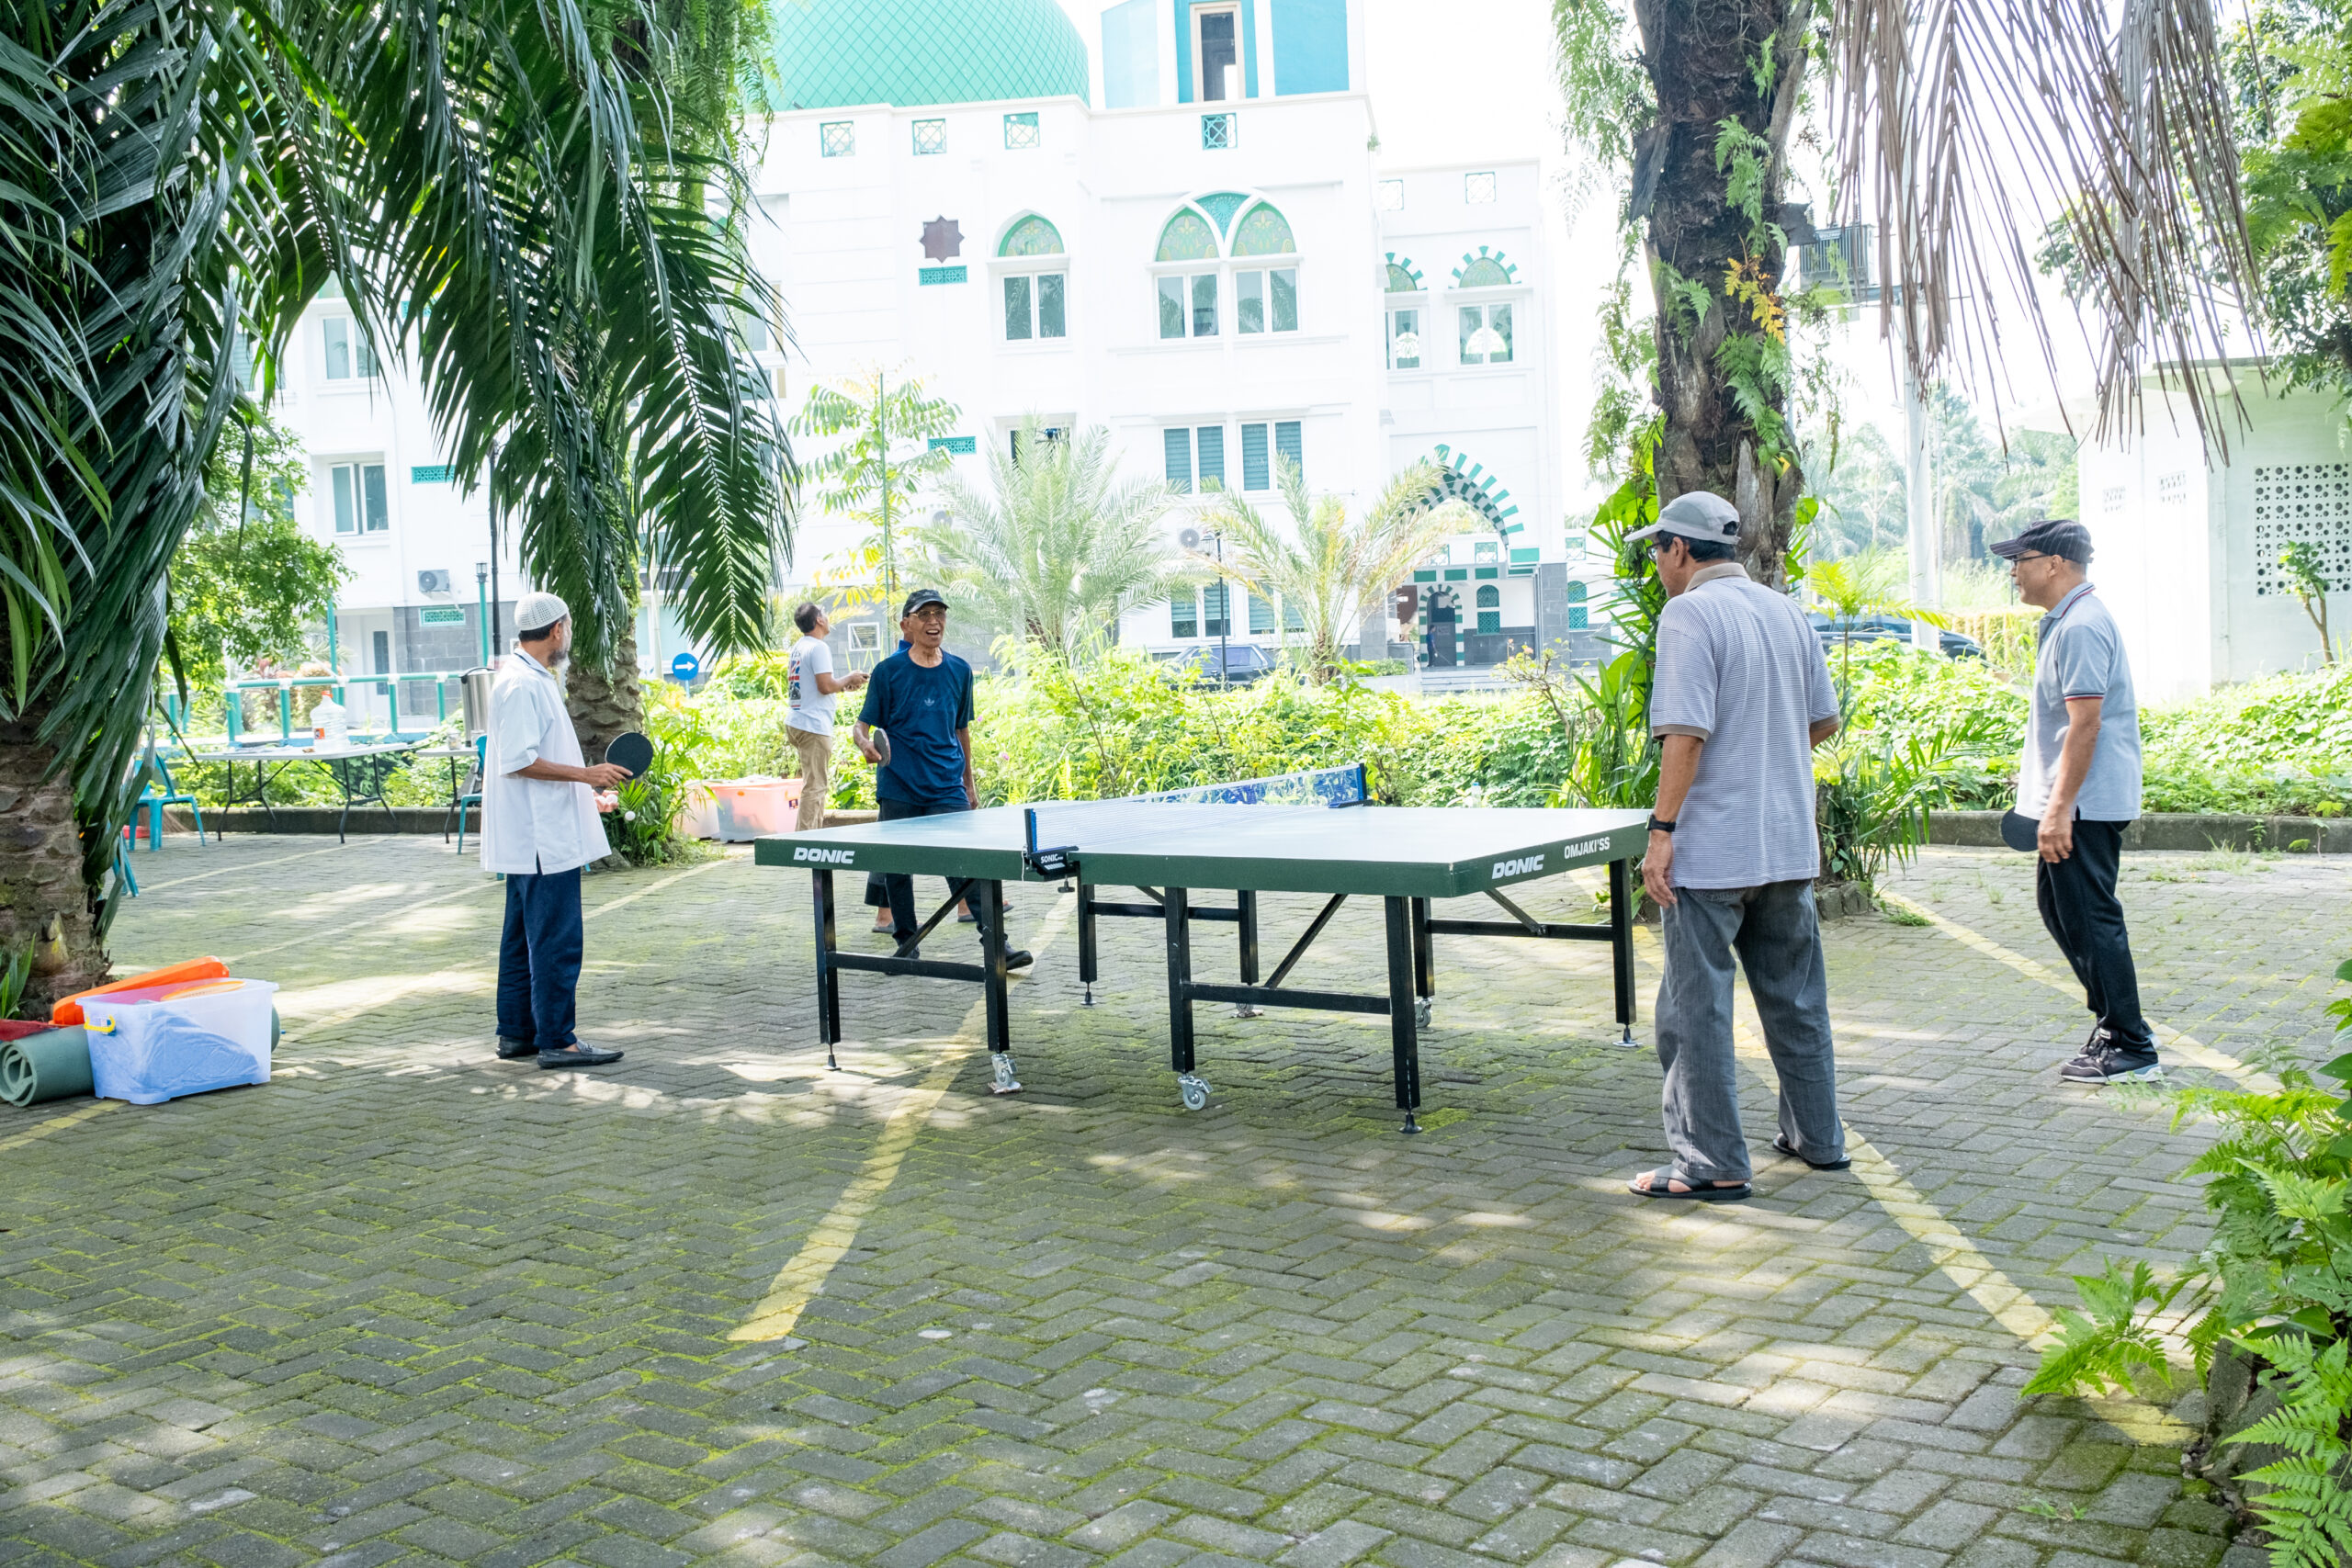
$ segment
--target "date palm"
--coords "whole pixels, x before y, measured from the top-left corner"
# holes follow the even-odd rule
[[[1163,521],[1175,503],[1173,491],[1161,480],[1119,480],[1107,430],[1091,426],[1071,436],[1049,438],[1034,419],[1024,423],[1016,451],[991,451],[988,491],[952,474],[939,483],[948,520],[920,530],[921,541],[956,591],[971,598],[990,625],[1020,634],[1066,662],[1104,637],[1126,610],[1165,598],[1180,572],[1164,539]]]
[[[2254,293],[2227,81],[2219,55],[2212,0],[2129,0],[2118,7],[2042,0],[1632,0],[1630,18],[1612,0],[1553,0],[1570,131],[1598,161],[1619,171],[1625,223],[1638,226],[1657,307],[1657,499],[1708,489],[1739,506],[1743,558],[1761,579],[1781,581],[1796,503],[1807,487],[1789,430],[1795,367],[1787,337],[1791,139],[1808,95],[1822,103],[1837,149],[1838,206],[1847,217],[1874,220],[1877,245],[1856,282],[1874,288],[1882,320],[1922,386],[1966,367],[2002,385],[1998,315],[2019,314],[2049,359],[2049,332],[2034,296],[2041,215],[2056,219],[2072,280],[2096,330],[2100,433],[2129,428],[2153,363],[2245,352],[2224,343],[2222,302]],[[2195,378],[2176,385],[2204,431],[2222,435],[2213,388]]]
[[[413,364],[455,471],[485,476],[519,530],[526,567],[574,604],[582,660],[606,660],[624,622],[639,550],[685,569],[684,617],[713,642],[749,643],[759,636],[775,554],[786,545],[791,459],[737,323],[740,309],[779,315],[728,216],[742,183],[726,146],[673,110],[676,40],[638,0],[384,0],[359,8],[314,0],[232,0],[196,8],[159,0],[16,0],[0,38],[0,227],[13,276],[0,295],[0,396],[9,400],[0,459],[0,592],[11,628],[0,695],[0,804],[15,828],[0,846],[0,944],[40,943],[35,1000],[102,979],[111,865],[133,791],[130,765],[166,637],[166,570],[203,498],[205,472],[224,422],[241,399],[240,347],[249,344],[266,401],[293,324],[327,279],[339,278],[379,357]]]
[[[1278,595],[1301,626],[1307,678],[1319,684],[1332,679],[1351,634],[1382,610],[1390,591],[1409,579],[1411,569],[1441,538],[1480,526],[1477,515],[1464,502],[1443,495],[1438,466],[1421,461],[1397,473],[1367,510],[1351,516],[1343,497],[1310,494],[1298,466],[1286,456],[1276,455],[1275,484],[1291,521],[1287,531],[1234,491],[1219,492],[1203,520],[1221,534],[1228,548],[1221,568],[1267,596]],[[1217,563],[1204,555],[1197,559],[1204,569]]]

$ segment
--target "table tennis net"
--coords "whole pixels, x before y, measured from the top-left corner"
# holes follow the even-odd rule
[[[1025,808],[1026,849],[1033,855],[1042,849],[1098,845],[1169,826],[1169,807],[1280,806],[1328,808],[1363,804],[1369,799],[1363,765],[1358,764],[1200,785],[1095,801],[1045,802]]]

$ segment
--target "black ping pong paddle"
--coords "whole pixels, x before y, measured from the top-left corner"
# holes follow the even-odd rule
[[[891,748],[887,733],[878,729],[869,730],[868,739],[875,750],[878,761],[877,765],[888,765],[891,759]]]
[[[2021,852],[2039,852],[2039,821],[2011,808],[2004,813],[2000,825],[2002,838],[2009,849]]]
[[[605,758],[606,763],[625,768],[632,779],[641,777],[650,768],[654,757],[654,745],[641,731],[625,731],[614,738],[607,747]]]

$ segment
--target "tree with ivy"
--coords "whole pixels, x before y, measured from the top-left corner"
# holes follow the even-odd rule
[[[2106,8],[2029,0],[2019,9],[1916,8],[1904,0],[1633,1],[1630,17],[1611,0],[1554,0],[1560,73],[1571,136],[1615,178],[1623,224],[1635,231],[1654,306],[1655,498],[1702,489],[1732,500],[1742,516],[1741,558],[1759,581],[1783,582],[1807,485],[1792,422],[1805,370],[1790,350],[1790,326],[1808,307],[1786,288],[1793,185],[1788,155],[1815,80],[1844,216],[1873,218],[1877,243],[1860,283],[1875,289],[1881,322],[1923,385],[1962,362],[1997,370],[1996,310],[2018,308],[2048,348],[2018,219],[2040,210],[2060,213],[2097,325],[2100,430],[2128,426],[2153,361],[2218,355],[2225,341],[2220,298],[2254,292],[2233,122],[2210,0],[2147,0],[2110,28]],[[2219,429],[2214,390],[2199,382],[2180,388],[2201,429]]]
[[[862,524],[869,530],[843,559],[830,564],[821,585],[844,592],[855,602],[896,607],[900,596],[900,542],[905,531],[918,523],[917,497],[948,472],[955,456],[945,441],[961,415],[956,404],[928,395],[920,378],[880,370],[834,385],[816,384],[790,427],[792,434],[840,439],[838,445],[808,466],[819,488],[815,500],[823,510]]]

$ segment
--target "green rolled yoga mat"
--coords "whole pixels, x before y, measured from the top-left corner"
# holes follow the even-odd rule
[[[46,1031],[0,1043],[0,1100],[17,1107],[93,1093],[93,1079],[85,1031],[78,1026]]]

